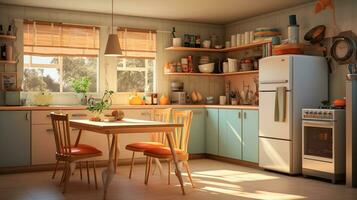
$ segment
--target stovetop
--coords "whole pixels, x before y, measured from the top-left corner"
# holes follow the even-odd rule
[[[328,120],[328,121],[332,120],[336,120],[337,116],[340,115],[342,114],[340,113],[345,113],[345,109],[337,108],[339,109],[333,108],[335,109],[329,109],[311,108],[305,108],[307,109],[302,109],[302,119],[317,120],[321,120],[323,121]]]

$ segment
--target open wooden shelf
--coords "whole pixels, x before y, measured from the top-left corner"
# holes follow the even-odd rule
[[[165,73],[165,75],[169,75],[182,76],[225,76],[238,75],[251,74],[255,74],[259,73],[259,70],[253,70],[249,71],[242,71],[238,72],[224,73],[192,73],[185,73],[179,72],[169,73]]]
[[[10,35],[0,35],[0,40],[16,40],[16,36]]]
[[[16,64],[17,62],[18,61],[12,60],[0,60],[0,64]]]
[[[246,49],[253,48],[266,44],[270,43],[272,42],[263,41],[265,42],[258,42],[250,44],[238,46],[239,47],[234,47],[221,49],[207,48],[201,48],[183,47],[170,47],[166,48],[166,50],[171,51],[178,51],[197,52],[209,52],[224,53],[238,51]]]

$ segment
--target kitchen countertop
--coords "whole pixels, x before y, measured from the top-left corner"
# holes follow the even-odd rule
[[[192,109],[197,108],[210,108],[231,109],[243,109],[258,110],[259,107],[254,105],[113,105],[112,104],[111,109],[136,109],[140,108],[141,109],[162,108],[190,108]],[[0,106],[0,111],[30,111],[35,110],[33,111],[40,110],[38,111],[45,110],[85,110],[87,106],[79,105],[52,105],[48,106]]]

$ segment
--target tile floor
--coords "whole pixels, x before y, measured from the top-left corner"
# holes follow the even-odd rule
[[[339,199],[350,200],[357,200],[357,189],[348,188],[343,185],[336,185],[317,180],[283,175],[275,173],[240,166],[206,159],[194,160],[190,162],[196,187],[194,190],[189,183],[185,174],[186,187],[187,195],[182,196],[177,180],[172,173],[172,184],[167,186],[167,181],[166,172],[161,178],[158,174],[150,177],[148,186],[143,185],[144,169],[144,165],[137,165],[134,170],[133,178],[129,181],[128,176],[129,166],[120,166],[119,170],[119,175],[115,177],[108,191],[108,195],[107,199],[139,200],[143,199],[148,200],[174,200],[178,199],[189,200],[211,200],[215,199],[224,200],[235,199],[246,200],[244,199],[264,200],[268,199],[277,200],[312,199],[331,200]],[[61,193],[61,188],[57,186],[60,178],[59,173],[54,181],[51,178],[51,171],[41,172],[4,175],[0,175],[0,200],[50,200],[63,199],[84,200],[102,199],[102,185],[100,181],[98,190],[95,190],[92,177],[91,185],[87,184],[85,175],[83,181],[80,181],[78,169],[70,182],[66,195]]]

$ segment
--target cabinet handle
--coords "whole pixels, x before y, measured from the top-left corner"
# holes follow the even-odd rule
[[[53,129],[46,129],[46,132],[53,132]]]
[[[28,122],[29,118],[29,113],[26,113],[25,116],[25,118]]]
[[[83,114],[77,113],[79,114],[72,114],[72,117],[87,117],[87,114]]]
[[[238,118],[241,119],[241,112],[238,113]]]
[[[247,115],[245,111],[244,113],[244,119],[248,118],[247,117]]]

